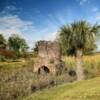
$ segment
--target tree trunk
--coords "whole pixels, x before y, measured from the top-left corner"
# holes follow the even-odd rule
[[[84,75],[83,62],[83,56],[81,48],[80,50],[79,48],[76,52],[76,67],[77,79],[78,81],[83,80],[84,80]]]

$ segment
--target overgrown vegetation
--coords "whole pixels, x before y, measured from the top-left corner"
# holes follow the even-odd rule
[[[75,59],[71,57],[63,57],[63,61],[65,61],[66,65],[66,72],[64,69],[64,71],[61,75],[55,76],[49,74],[46,76],[44,76],[36,75],[33,71],[34,64],[36,59],[32,59],[31,61],[25,62],[4,62],[0,63],[0,100],[7,100],[20,99],[24,96],[30,95],[31,94],[39,90],[47,88],[52,88],[50,87],[56,86],[60,84],[71,82],[75,81],[76,80],[76,76],[74,72],[76,72],[75,63]],[[87,79],[99,76],[100,74],[100,56],[98,53],[97,55],[85,56],[84,59],[84,68],[85,78]]]
[[[37,74],[33,72],[34,64],[33,60],[28,62],[22,62],[24,63],[20,62],[6,63],[5,62],[0,64],[0,100],[12,100],[22,98],[24,96],[26,96],[38,90],[44,89],[45,88],[49,88],[56,85],[66,82],[71,82],[75,80],[76,79],[75,75],[74,77],[68,75],[68,72],[64,73],[61,75],[57,76],[49,74],[48,74],[45,76],[37,75]]]

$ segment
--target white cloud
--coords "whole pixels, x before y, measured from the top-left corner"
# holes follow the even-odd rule
[[[93,7],[92,10],[92,12],[97,12],[99,9],[97,7]]]
[[[17,8],[15,6],[11,5],[10,6],[6,6],[5,9],[6,10],[17,10]]]
[[[100,21],[100,12],[97,12],[95,16],[96,21]]]
[[[12,5],[9,5],[5,7],[0,13],[2,15],[8,15],[13,12],[20,13],[20,10],[21,12],[22,8],[16,8],[16,7]]]
[[[47,35],[46,33],[45,36],[44,35],[43,40],[47,40],[54,41],[57,37],[57,32],[53,32],[51,33],[50,31]]]
[[[55,40],[57,35],[57,31],[56,26],[55,28],[52,23],[52,26],[49,24],[51,26],[48,26],[39,30],[38,29],[34,32],[38,35],[39,33],[39,36],[33,39],[36,41],[41,40],[45,40],[49,41],[47,40],[51,41]]]
[[[23,31],[31,29],[33,31],[34,31],[34,27],[32,23],[29,21],[25,21],[20,18],[16,15],[7,15],[9,16],[0,17],[0,33],[4,34],[6,37],[10,36],[12,34],[16,34],[14,33],[22,35],[22,33]]]
[[[100,15],[96,16],[96,19],[99,20],[100,20]]]
[[[60,24],[63,25],[64,25],[66,21],[64,17],[65,16],[63,16],[60,14],[59,13],[56,17]]]
[[[79,5],[83,5],[83,4],[88,2],[89,4],[89,0],[76,0],[81,4]]]
[[[54,27],[59,27],[65,24],[66,24],[67,18],[69,16],[69,12],[67,11],[65,12],[63,13],[65,14],[59,13],[54,14],[56,15],[52,14],[49,14],[48,17],[49,17],[48,20],[49,24],[48,22],[49,27],[50,25]],[[67,14],[66,15],[66,13],[67,13]]]

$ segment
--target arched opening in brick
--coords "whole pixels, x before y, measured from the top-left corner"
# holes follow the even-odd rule
[[[43,66],[39,68],[38,71],[39,74],[45,75],[50,73],[50,71],[47,66]]]

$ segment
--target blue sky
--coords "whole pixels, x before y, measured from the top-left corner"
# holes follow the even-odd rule
[[[0,33],[4,34],[7,38],[8,37],[12,34],[18,34],[25,38],[30,46],[31,47],[32,47],[35,41],[43,39],[46,40],[54,40],[56,37],[60,27],[65,24],[72,23],[70,22],[77,21],[83,19],[88,21],[92,24],[96,23],[96,22],[100,23],[100,0],[0,0]],[[99,47],[100,42],[97,42],[98,46],[99,50],[100,49],[100,45]]]

